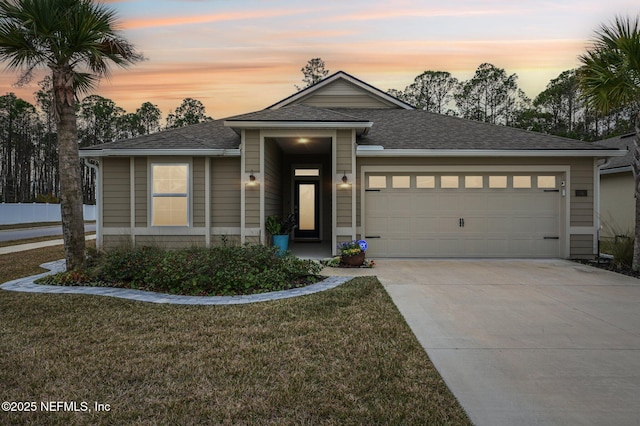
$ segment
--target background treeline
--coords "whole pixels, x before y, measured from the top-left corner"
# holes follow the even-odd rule
[[[19,98],[12,93],[0,97],[0,202],[58,202],[59,190],[57,139],[50,77],[39,83],[39,89],[35,94],[36,106]],[[134,113],[129,113],[109,99],[96,95],[90,95],[78,102],[76,112],[80,147],[95,145],[152,133],[168,128],[175,128],[210,120],[201,101],[189,98],[184,99],[181,105],[168,115],[163,126],[161,111],[152,102],[145,102]],[[84,203],[95,204],[95,174],[92,169],[79,165],[82,169]]]
[[[471,79],[461,82],[446,71],[426,71],[415,78],[414,82],[402,90],[391,89],[389,93],[419,108],[434,112],[588,141],[594,141],[633,131],[634,104],[603,116],[588,108],[581,93],[576,70],[568,70],[549,82],[546,89],[530,100],[518,86],[518,76],[487,63],[480,65]],[[56,202],[59,195],[57,143],[50,79],[45,79],[39,85],[40,89],[35,94],[36,106],[11,94],[0,96],[0,202],[24,202],[41,201]],[[96,95],[84,97],[77,105],[79,147],[100,144],[211,120],[200,101],[188,98],[167,116],[163,126],[160,109],[150,102],[144,102],[134,113],[128,113],[109,99]],[[95,203],[95,177],[92,170],[82,165],[84,202],[88,204]]]
[[[583,97],[578,80],[578,70],[567,70],[549,82],[545,89],[533,99],[528,98],[518,86],[518,78],[516,74],[507,74],[505,70],[484,62],[477,69],[473,77],[465,81],[460,81],[446,71],[427,71],[417,76],[413,82],[403,90],[388,90],[390,94],[419,108],[433,112],[452,115],[490,123],[509,126],[586,141],[595,141],[633,131],[636,106],[630,105],[606,115],[599,114],[594,110],[589,108]]]

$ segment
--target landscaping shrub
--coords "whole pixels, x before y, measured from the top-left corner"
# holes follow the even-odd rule
[[[175,294],[196,295],[223,295],[250,294],[281,290],[303,286],[317,281],[321,265],[313,261],[299,259],[292,256],[278,257],[276,248],[259,245],[248,245],[240,247],[230,246],[207,248],[195,248],[172,251],[149,247],[117,250],[92,257],[87,273],[91,281],[112,286],[134,288]],[[67,284],[68,279],[59,279],[57,274],[41,279],[42,284],[77,285],[77,283]]]
[[[96,273],[96,277],[102,279],[107,282],[115,283],[122,282],[130,283],[132,287],[144,286],[149,268],[156,264],[162,258],[164,251],[155,247],[142,247],[138,248],[126,248],[118,249],[104,253],[95,267],[100,269]]]
[[[629,235],[617,235],[613,240],[609,242],[609,247],[610,253],[613,257],[613,261],[615,266],[620,269],[631,269],[633,260],[634,242],[634,238]]]

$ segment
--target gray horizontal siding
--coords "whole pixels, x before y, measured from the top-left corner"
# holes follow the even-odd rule
[[[131,204],[130,181],[130,162],[129,158],[105,158],[102,163],[103,171],[103,227],[131,227]]]

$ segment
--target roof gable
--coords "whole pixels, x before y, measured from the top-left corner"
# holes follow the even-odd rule
[[[414,109],[412,106],[342,71],[339,71],[317,83],[298,92],[266,108],[269,109],[278,109],[293,104],[302,104],[325,108],[373,108]]]

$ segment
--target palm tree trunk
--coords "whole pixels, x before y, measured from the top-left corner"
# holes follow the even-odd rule
[[[632,162],[632,166],[635,183],[635,203],[636,207],[635,216],[635,235],[634,252],[632,266],[633,270],[638,271],[640,270],[640,110],[635,118],[635,128],[634,149]]]
[[[75,108],[75,95],[73,85],[73,74],[68,66],[61,66],[53,69],[54,100],[56,107],[58,127],[60,188],[61,210],[65,255],[67,271],[81,269],[84,263],[85,247],[83,207],[80,164],[78,147]]]

